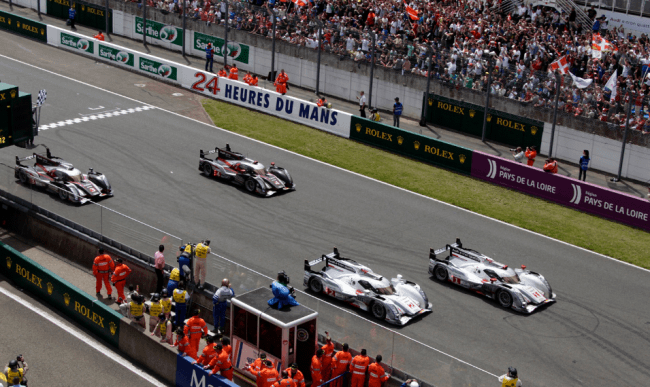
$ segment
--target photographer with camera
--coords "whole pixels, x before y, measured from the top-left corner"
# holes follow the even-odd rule
[[[513,156],[516,162],[522,163],[525,154],[524,153],[521,147],[517,147],[516,149],[510,149],[510,153],[511,151]]]
[[[11,360],[8,364],[3,371],[6,378],[7,382],[11,383],[16,384],[27,386],[27,380],[25,376],[28,370],[28,366],[23,355],[18,355],[15,360]],[[14,380],[18,379],[17,383]]]
[[[533,166],[537,153],[535,146],[529,146],[531,147],[527,147],[525,152],[525,156],[527,159],[527,165],[529,166]]]
[[[300,304],[295,300],[295,288],[288,286],[290,279],[284,270],[278,273],[277,280],[272,283],[271,287],[274,297],[267,302],[269,306],[277,306],[278,309],[281,309],[285,306],[296,306]]]

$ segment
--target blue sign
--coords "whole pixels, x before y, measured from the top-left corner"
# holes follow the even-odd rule
[[[210,370],[205,371],[201,365],[192,365],[193,359],[190,357],[183,357],[179,354],[177,357],[176,387],[237,387],[238,385],[231,381],[219,375],[210,375]]]

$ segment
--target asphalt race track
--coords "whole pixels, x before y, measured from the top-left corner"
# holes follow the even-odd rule
[[[502,375],[510,364],[517,367],[526,386],[582,386],[645,385],[650,378],[650,308],[646,307],[650,287],[649,272],[401,190],[159,109],[152,109],[65,125],[42,131],[35,142],[49,145],[53,152],[85,170],[91,166],[107,175],[117,194],[102,204],[185,239],[211,238],[214,252],[273,277],[282,268],[291,275],[294,286],[301,288],[303,259],[314,259],[337,245],[343,254],[369,264],[376,272],[390,276],[398,273],[422,285],[434,307],[434,312],[397,331],[483,369],[484,385],[496,382],[490,374]],[[41,125],[78,118],[116,109],[121,110],[149,105],[181,110],[174,100],[188,97],[189,92],[2,32],[0,40],[4,55],[143,101],[137,102],[36,69],[0,56],[0,79],[35,95],[40,88],[48,89],[47,105],[43,108]],[[525,264],[530,269],[544,274],[558,295],[558,302],[528,317],[500,308],[494,302],[430,279],[427,273],[428,247],[441,247],[458,237],[467,245],[511,266]],[[248,194],[244,190],[206,178],[198,170],[198,150],[226,144],[266,164],[273,161],[289,170],[297,183],[297,191],[265,200]],[[99,225],[97,206],[74,207],[46,194],[34,192],[34,202],[71,219],[92,227]],[[413,354],[425,370],[440,356],[421,347],[405,346],[396,350]],[[13,166],[15,155],[26,156],[32,151],[13,147],[0,151],[0,162]],[[11,177],[0,182],[18,192],[26,190]],[[337,317],[322,314],[320,330],[327,329],[327,321]],[[209,274],[207,279],[213,283],[221,278]],[[151,254],[158,244],[151,242]]]

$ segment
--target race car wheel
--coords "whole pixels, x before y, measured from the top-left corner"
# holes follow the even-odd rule
[[[203,172],[208,176],[212,176],[214,175],[213,171],[212,166],[206,163],[203,166]]]
[[[28,184],[29,179],[28,178],[27,174],[24,170],[20,170],[19,173],[19,178],[22,184]]]
[[[513,300],[511,294],[506,291],[502,290],[497,293],[497,299],[500,305],[505,308],[509,308],[512,306]]]
[[[434,268],[434,273],[437,280],[442,281],[446,281],[448,278],[448,274],[447,270],[443,265],[439,265]]]
[[[384,320],[386,316],[386,311],[384,305],[379,302],[374,302],[371,306],[371,310],[374,317],[380,320]]]
[[[309,287],[312,292],[317,293],[321,293],[323,290],[323,286],[320,280],[316,278],[312,278],[309,282]]]
[[[66,190],[62,188],[58,188],[58,194],[60,199],[64,201],[66,201],[68,198],[69,192]]]
[[[254,179],[249,179],[244,183],[245,187],[248,192],[254,192],[256,188],[257,183],[256,182]]]

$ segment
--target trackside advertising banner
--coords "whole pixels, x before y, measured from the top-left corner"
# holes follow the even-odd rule
[[[183,38],[183,29],[147,19],[146,36],[156,40],[169,43],[178,46],[182,46]],[[142,36],[144,29],[144,19],[136,16],[134,26],[136,36]]]
[[[20,287],[37,296],[74,319],[116,347],[119,343],[119,330],[120,320],[122,316],[105,305],[75,287],[71,284],[59,278],[49,271],[4,243],[0,242],[0,251],[2,263],[0,267],[0,272]]]
[[[351,122],[350,138],[382,148],[389,150],[396,153],[415,158],[430,164],[439,165],[470,175],[472,160],[472,150],[394,127],[359,117],[353,116]]]
[[[238,387],[238,385],[231,381],[219,375],[210,375],[211,370],[205,371],[201,365],[192,365],[193,359],[189,357],[183,357],[179,354],[177,356],[176,387]]]
[[[214,55],[222,57],[226,49],[224,39],[204,34],[197,32],[193,32],[193,45],[194,49],[204,53],[208,43],[211,43],[214,48]],[[234,60],[244,64],[249,64],[250,47],[246,45],[234,42],[228,42],[228,54],[229,60]]]
[[[560,175],[547,173],[540,169],[474,150],[471,168],[471,175],[476,178],[546,199],[582,211],[590,213],[650,231],[650,202],[643,199]]]
[[[183,68],[183,75],[180,79],[182,86],[202,93],[207,96],[235,104],[250,109],[269,114],[335,134],[349,139],[351,114],[336,110],[319,107],[315,104],[258,87],[250,86],[245,83],[218,77],[211,73],[187,68]]]
[[[47,33],[47,25],[39,22],[9,13],[10,12],[0,11],[0,29],[3,29],[15,32],[22,35],[45,42],[48,40]]]

